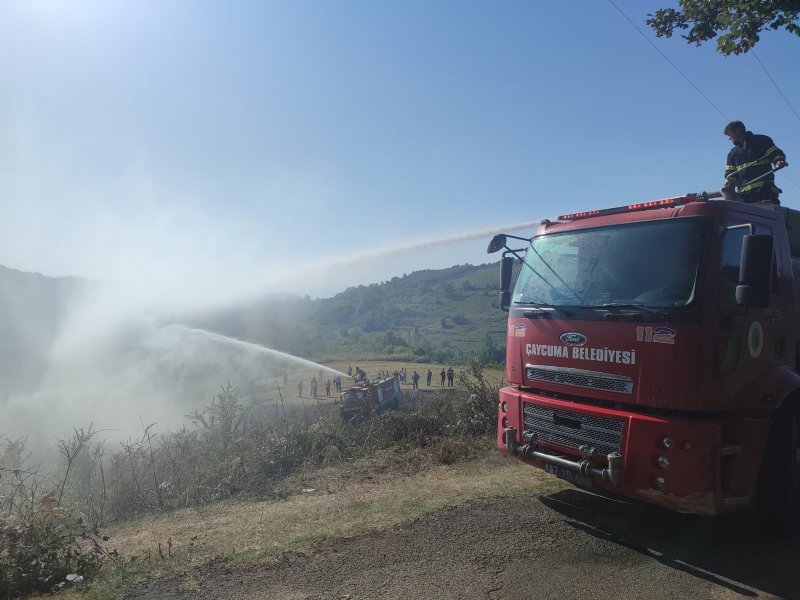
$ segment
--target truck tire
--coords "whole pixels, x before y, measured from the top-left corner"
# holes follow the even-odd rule
[[[766,533],[783,537],[796,533],[800,527],[800,429],[797,412],[781,410],[773,421],[762,464],[755,504],[756,525]]]

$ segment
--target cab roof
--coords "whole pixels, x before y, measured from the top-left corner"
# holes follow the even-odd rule
[[[536,235],[633,222],[638,222],[692,216],[707,216],[723,211],[750,213],[754,215],[766,216],[784,223],[787,229],[791,255],[800,258],[800,211],[786,207],[767,204],[749,204],[735,201],[710,199],[706,194],[688,194],[682,196],[575,213],[560,215],[556,222],[544,220]]]

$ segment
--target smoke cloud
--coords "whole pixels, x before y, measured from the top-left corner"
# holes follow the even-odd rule
[[[437,258],[446,264],[430,264],[431,269],[467,262],[450,258],[464,255],[467,241],[474,256],[477,239],[482,252],[493,233],[533,227],[533,222],[395,243],[352,255],[295,264],[288,260],[281,268],[244,282],[212,290],[206,281],[194,286],[190,278],[176,294],[177,282],[162,286],[159,280],[147,282],[136,277],[136,284],[91,283],[64,306],[62,317],[37,334],[52,339],[44,355],[44,362],[34,384],[0,398],[0,434],[9,437],[28,437],[30,447],[41,452],[53,447],[54,436],[67,437],[73,429],[93,424],[111,438],[123,440],[141,433],[142,425],[156,422],[160,431],[183,425],[186,415],[207,406],[223,384],[230,383],[248,390],[258,382],[269,386],[282,370],[320,368],[315,363],[252,343],[181,325],[200,311],[228,307],[278,291],[337,292],[350,285],[384,281],[425,261],[434,246],[451,251]]]

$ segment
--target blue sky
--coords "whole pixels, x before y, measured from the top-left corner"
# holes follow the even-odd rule
[[[529,2],[197,1],[4,0],[0,5],[0,245],[0,265],[54,275],[79,275],[198,296],[223,289],[251,293],[281,289],[326,296],[354,283],[380,281],[418,269],[488,261],[484,231],[576,211],[718,188],[729,143],[721,132],[728,118],[743,120],[754,132],[770,134],[786,153],[791,167],[777,177],[785,205],[800,208],[800,123],[752,55],[722,57],[711,44],[696,49],[679,38],[657,40],[643,24],[647,14],[671,1],[614,1],[726,116],[714,109],[607,1]],[[770,32],[755,50],[794,108],[800,109],[800,37]],[[471,239],[405,252],[387,250],[458,236]]]

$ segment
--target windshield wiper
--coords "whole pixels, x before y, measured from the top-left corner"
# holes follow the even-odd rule
[[[527,301],[525,302],[515,302],[514,304],[518,306],[528,306],[533,307],[534,310],[525,311],[523,313],[524,316],[529,317],[542,316],[546,314],[550,311],[559,313],[565,316],[572,316],[574,313],[559,306],[553,304],[541,302]],[[533,311],[535,310],[542,311],[537,313]]]
[[[668,322],[668,312],[659,311],[641,304],[631,303],[613,303],[608,303],[593,305],[584,305],[580,308],[597,309],[606,309],[610,310],[615,308],[622,309],[632,309],[648,313],[657,317],[661,322]]]

